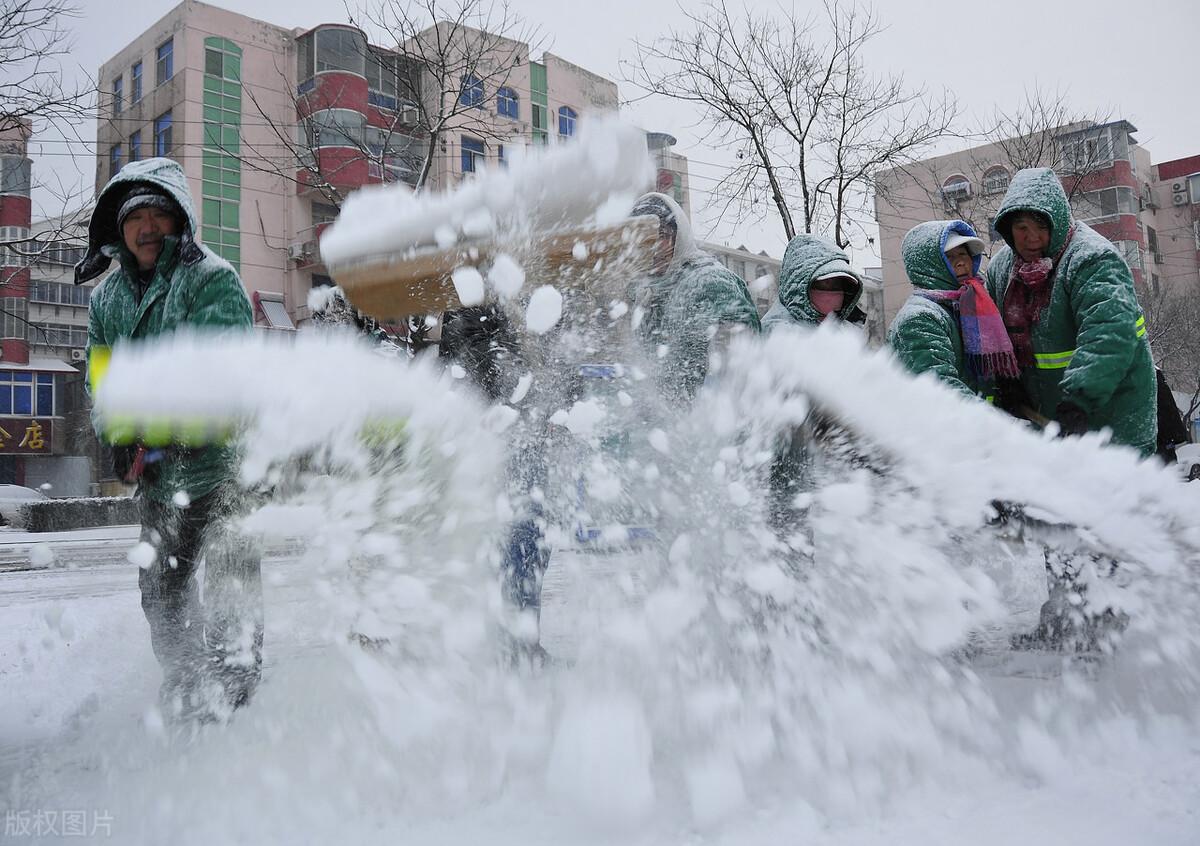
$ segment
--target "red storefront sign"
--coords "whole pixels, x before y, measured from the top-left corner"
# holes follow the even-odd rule
[[[50,455],[52,451],[52,419],[45,418],[0,417],[0,455],[8,454],[31,455]]]

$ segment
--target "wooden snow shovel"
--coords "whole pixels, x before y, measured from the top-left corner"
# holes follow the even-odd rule
[[[388,253],[329,266],[328,270],[355,308],[379,321],[390,321],[414,315],[436,314],[464,307],[450,276],[456,269],[469,266],[485,271],[499,254],[509,254],[524,268],[527,285],[551,284],[619,298],[627,293],[624,289],[633,273],[649,267],[658,233],[658,218],[646,216],[629,219],[613,226],[566,229],[537,236],[516,246],[495,241],[483,241],[446,248],[403,246]]]

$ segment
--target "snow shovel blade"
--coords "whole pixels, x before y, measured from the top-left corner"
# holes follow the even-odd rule
[[[580,288],[621,297],[631,275],[648,266],[658,233],[656,217],[634,217],[613,226],[575,228],[539,234],[522,244],[485,241],[445,249],[402,247],[389,253],[328,267],[331,274],[355,308],[379,321],[391,321],[414,315],[434,314],[465,307],[451,277],[457,268],[474,267],[485,273],[500,254],[511,255],[526,273],[526,286],[544,284]]]

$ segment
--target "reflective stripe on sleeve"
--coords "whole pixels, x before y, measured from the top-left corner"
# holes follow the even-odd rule
[[[1062,369],[1067,367],[1076,351],[1073,349],[1067,351],[1048,353],[1034,353],[1035,361],[1037,369]]]

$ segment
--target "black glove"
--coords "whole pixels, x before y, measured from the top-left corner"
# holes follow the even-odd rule
[[[112,467],[115,478],[125,481],[133,468],[139,446],[135,445],[112,446]]]
[[[995,406],[1015,417],[1026,418],[1025,410],[1034,406],[1022,382],[1018,379],[1001,378],[997,381],[995,396]]]
[[[1061,437],[1081,436],[1089,431],[1087,413],[1072,401],[1063,401],[1056,407],[1055,420],[1059,425]]]

